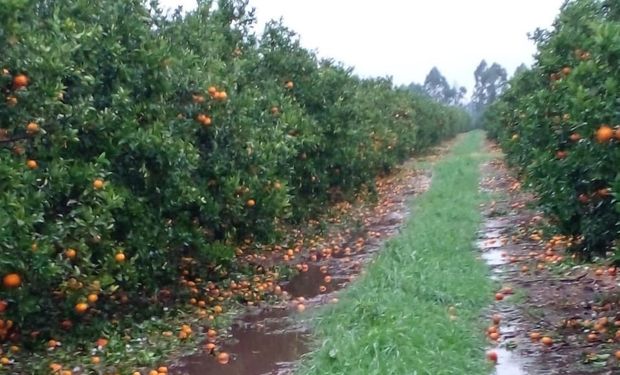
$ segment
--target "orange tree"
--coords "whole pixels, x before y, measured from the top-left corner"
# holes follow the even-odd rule
[[[575,0],[566,3],[550,32],[537,31],[535,38],[539,46],[536,61],[531,70],[522,73],[512,79],[509,89],[495,105],[486,112],[485,121],[490,136],[498,138],[507,154],[508,161],[517,167],[540,197],[540,202],[557,221],[562,230],[578,238],[574,248],[588,257],[593,254],[604,254],[618,238],[620,227],[620,217],[617,194],[620,190],[620,139],[618,106],[620,100],[620,7],[617,1]]]
[[[183,270],[183,259],[194,258],[202,264],[187,277],[218,279],[232,259],[234,244],[241,240],[273,240],[281,223],[316,212],[330,198],[350,198],[365,185],[372,187],[374,178],[419,151],[468,127],[468,117],[459,111],[397,89],[387,79],[359,79],[347,68],[329,61],[321,61],[311,52],[301,47],[294,34],[279,24],[270,24],[261,38],[253,34],[254,18],[245,1],[201,1],[197,10],[186,14],[163,15],[154,1],[147,7],[140,1],[7,0],[0,9],[0,91],[0,240],[1,314],[16,322],[8,336],[36,330],[45,338],[59,329],[59,321],[104,321],[132,309],[135,318],[147,317],[159,310],[156,295],[161,288],[174,288]]]

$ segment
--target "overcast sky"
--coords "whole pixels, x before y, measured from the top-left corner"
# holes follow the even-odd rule
[[[283,17],[285,24],[300,34],[302,44],[308,48],[317,50],[320,56],[333,58],[355,68],[355,72],[362,76],[392,76],[396,84],[415,82],[422,83],[427,73],[433,66],[437,66],[450,83],[457,82],[471,90],[474,82],[473,72],[481,59],[502,64],[511,75],[520,63],[530,64],[535,50],[534,44],[527,38],[527,33],[533,31],[538,27],[548,28],[558,13],[563,0],[383,0],[379,1],[361,0],[250,0],[250,4],[255,7],[260,31],[266,21]],[[164,7],[182,5],[186,9],[194,8],[195,0],[160,0]]]

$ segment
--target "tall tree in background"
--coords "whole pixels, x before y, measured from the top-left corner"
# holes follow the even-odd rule
[[[516,68],[514,74],[513,72],[513,77],[518,75],[528,70],[528,67],[523,63]]]
[[[447,80],[437,68],[433,67],[426,77],[424,83],[423,88],[425,93],[437,101],[444,104],[451,105],[456,105],[460,104],[467,91],[464,87],[450,86]]]
[[[485,60],[482,60],[474,72],[475,80],[475,85],[472,100],[472,104],[475,115],[481,114],[488,105],[494,102],[505,88],[507,81],[507,72],[501,65],[494,63],[489,66]]]

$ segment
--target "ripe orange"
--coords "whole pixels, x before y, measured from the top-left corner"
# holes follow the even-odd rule
[[[217,336],[217,331],[212,329],[210,329],[207,331],[207,335],[209,338],[213,338]]]
[[[161,366],[156,370],[160,373],[164,373],[164,374],[168,373],[168,368],[164,366]]]
[[[12,273],[5,275],[3,278],[3,286],[6,288],[16,288],[20,286],[22,282],[20,275],[16,273]]]
[[[77,251],[75,249],[69,248],[66,250],[65,251],[65,256],[70,259],[75,259],[77,255]]]
[[[494,351],[489,351],[486,356],[489,361],[496,363],[498,359],[498,356],[496,352]]]
[[[610,127],[607,125],[603,125],[597,130],[596,134],[596,138],[599,143],[603,143],[607,142],[613,138],[614,136],[614,130]]]
[[[533,341],[539,341],[541,338],[541,334],[538,332],[531,332],[530,335],[530,339]]]
[[[104,186],[104,181],[101,179],[98,178],[93,181],[93,188],[97,190],[99,190],[103,188]]]
[[[27,134],[31,135],[36,134],[40,131],[40,128],[38,124],[34,122],[31,122],[27,124],[26,128]]]
[[[500,336],[501,335],[497,332],[493,332],[489,334],[489,338],[494,341],[495,341],[499,340]]]
[[[100,357],[96,356],[92,356],[94,357],[91,357],[91,363],[94,364],[99,364],[100,362]]]
[[[285,87],[286,89],[290,89],[294,88],[294,83],[291,81],[286,81],[285,83]]]
[[[75,306],[75,311],[76,313],[81,314],[85,313],[88,309],[88,304],[84,303],[77,303]]]
[[[246,202],[246,206],[252,208],[250,207],[254,207],[256,205],[256,201],[254,199],[250,199]]]
[[[498,301],[500,301],[504,299],[504,295],[501,293],[496,293],[495,295],[495,299]]]
[[[581,135],[578,133],[572,133],[569,138],[570,138],[571,141],[576,142],[580,140],[581,139]]]
[[[207,91],[208,91],[208,93],[212,96],[214,96],[217,92],[217,88],[213,86],[210,86]]]
[[[27,163],[27,167],[32,170],[37,169],[38,167],[38,163],[34,160],[28,160]]]
[[[17,74],[13,79],[13,85],[14,89],[17,89],[22,88],[27,86],[29,82],[29,80],[27,76],[23,74]]]
[[[279,190],[281,190],[282,186],[282,184],[278,181],[276,181],[273,186],[274,186],[274,189]]]
[[[570,67],[564,67],[562,70],[562,74],[567,75],[569,75],[571,72],[572,71]]]
[[[219,305],[216,305],[213,310],[215,314],[221,314],[223,312],[223,308]]]
[[[126,260],[126,256],[121,252],[120,252],[116,254],[114,258],[117,263],[122,263]]]
[[[227,364],[229,362],[230,358],[229,354],[225,352],[222,352],[218,354],[217,359],[218,363],[222,364],[223,365]]]
[[[553,339],[551,337],[545,336],[546,337],[542,337],[541,342],[546,346],[552,346],[553,344]]]
[[[615,352],[615,356],[617,360],[620,360],[620,350],[619,350]]]
[[[216,345],[214,343],[210,342],[206,344],[205,345],[205,351],[210,352],[211,352],[215,349]]]
[[[98,295],[93,293],[92,293],[88,295],[87,299],[89,303],[93,304],[97,302],[98,300]]]

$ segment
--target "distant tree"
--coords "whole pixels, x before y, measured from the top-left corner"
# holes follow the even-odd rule
[[[407,87],[405,88],[414,93],[426,95],[428,95],[423,85],[417,83],[413,83],[413,82],[406,86]]]
[[[459,105],[464,97],[467,91],[464,87],[458,87],[455,83],[452,87],[437,67],[433,67],[426,77],[422,87],[425,93],[437,101],[444,104],[451,105]],[[416,85],[416,89],[418,89],[420,85]]]
[[[475,85],[472,97],[472,102],[474,113],[477,115],[482,113],[486,107],[495,101],[505,88],[507,81],[507,72],[501,65],[494,63],[489,66],[485,60],[482,60],[474,72],[475,80]]]

